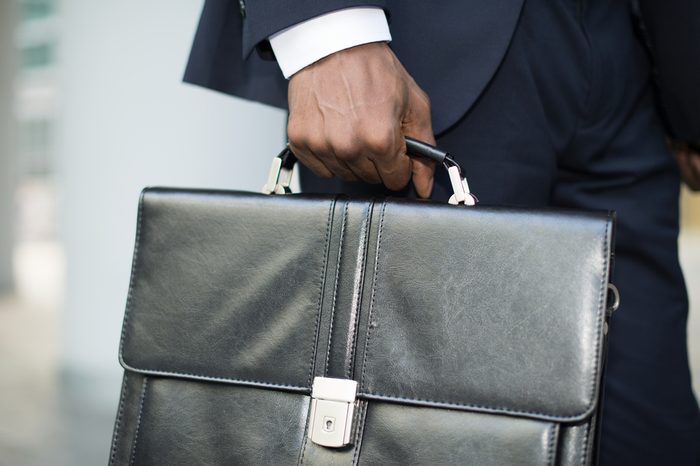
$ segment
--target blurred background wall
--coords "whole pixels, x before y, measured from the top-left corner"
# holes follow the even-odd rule
[[[181,78],[201,6],[201,1],[135,0],[68,0],[60,3],[61,36],[57,51],[59,99],[56,163],[57,187],[61,202],[60,230],[67,259],[66,292],[64,319],[64,361],[68,367],[93,373],[99,370],[114,370],[113,358],[128,282],[135,225],[135,209],[140,190],[147,185],[210,187],[260,191],[271,160],[284,145],[284,113],[183,84]]]
[[[12,201],[15,183],[15,166],[16,154],[14,149],[15,125],[13,110],[14,94],[15,59],[13,35],[14,29],[14,19],[16,15],[16,4],[12,2],[1,2],[0,7],[0,223],[5,227],[0,227],[0,290],[7,290],[11,285],[12,277],[11,256],[12,252],[13,232],[11,227],[13,216]]]
[[[116,355],[130,271],[138,197],[143,186],[160,185],[260,190],[272,157],[283,147],[285,116],[282,112],[183,84],[181,79],[202,4],[202,0],[119,0],[0,0],[0,259],[0,282],[6,291],[0,299],[0,465],[90,465],[106,463],[121,374]]]
[[[128,284],[139,191],[147,184],[260,190],[271,158],[283,144],[284,113],[183,84],[181,78],[203,0],[0,0],[0,293],[0,465],[90,465],[106,463],[120,380],[117,347]],[[684,192],[681,249],[693,305],[689,328],[696,385],[700,376],[700,197]]]

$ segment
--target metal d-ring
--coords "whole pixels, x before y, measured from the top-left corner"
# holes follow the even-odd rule
[[[608,299],[608,312],[611,314],[619,308],[621,300],[620,293],[617,287],[613,283],[608,283],[608,292],[609,290]],[[612,296],[612,302],[610,305],[610,296]]]

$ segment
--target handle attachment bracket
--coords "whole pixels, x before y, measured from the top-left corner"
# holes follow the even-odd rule
[[[467,181],[458,163],[450,157],[448,153],[421,141],[406,137],[405,139],[408,154],[428,158],[443,166],[447,170],[453,191],[448,203],[455,205],[461,205],[474,206],[478,201],[475,195],[471,192]],[[290,186],[292,179],[294,166],[297,160],[295,156],[287,146],[283,151],[274,158],[269,172],[267,181],[261,190],[265,194],[288,194],[292,192]]]

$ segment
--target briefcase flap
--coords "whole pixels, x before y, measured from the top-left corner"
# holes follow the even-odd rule
[[[349,373],[359,384],[359,397],[474,411],[504,413],[549,420],[578,420],[589,416],[597,399],[601,369],[612,222],[608,215],[454,206],[425,202],[352,200],[304,196],[266,196],[248,193],[159,189],[145,190],[140,205],[134,260],[119,358],[126,370],[162,376],[258,386],[308,393],[328,350],[334,317],[350,313],[359,315],[346,341],[331,344],[345,346],[352,363]],[[344,307],[341,294],[348,292],[357,306]]]

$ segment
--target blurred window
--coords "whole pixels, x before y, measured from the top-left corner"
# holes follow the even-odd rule
[[[21,11],[22,19],[25,20],[42,19],[51,16],[54,12],[54,0],[21,0]]]
[[[50,152],[53,128],[53,122],[48,119],[37,119],[35,120],[28,120],[20,123],[19,140],[19,156],[21,174],[25,176],[41,176],[51,174],[51,159]]]
[[[43,67],[49,65],[53,62],[53,47],[49,44],[43,43],[24,47],[21,50],[21,64],[24,69]]]

